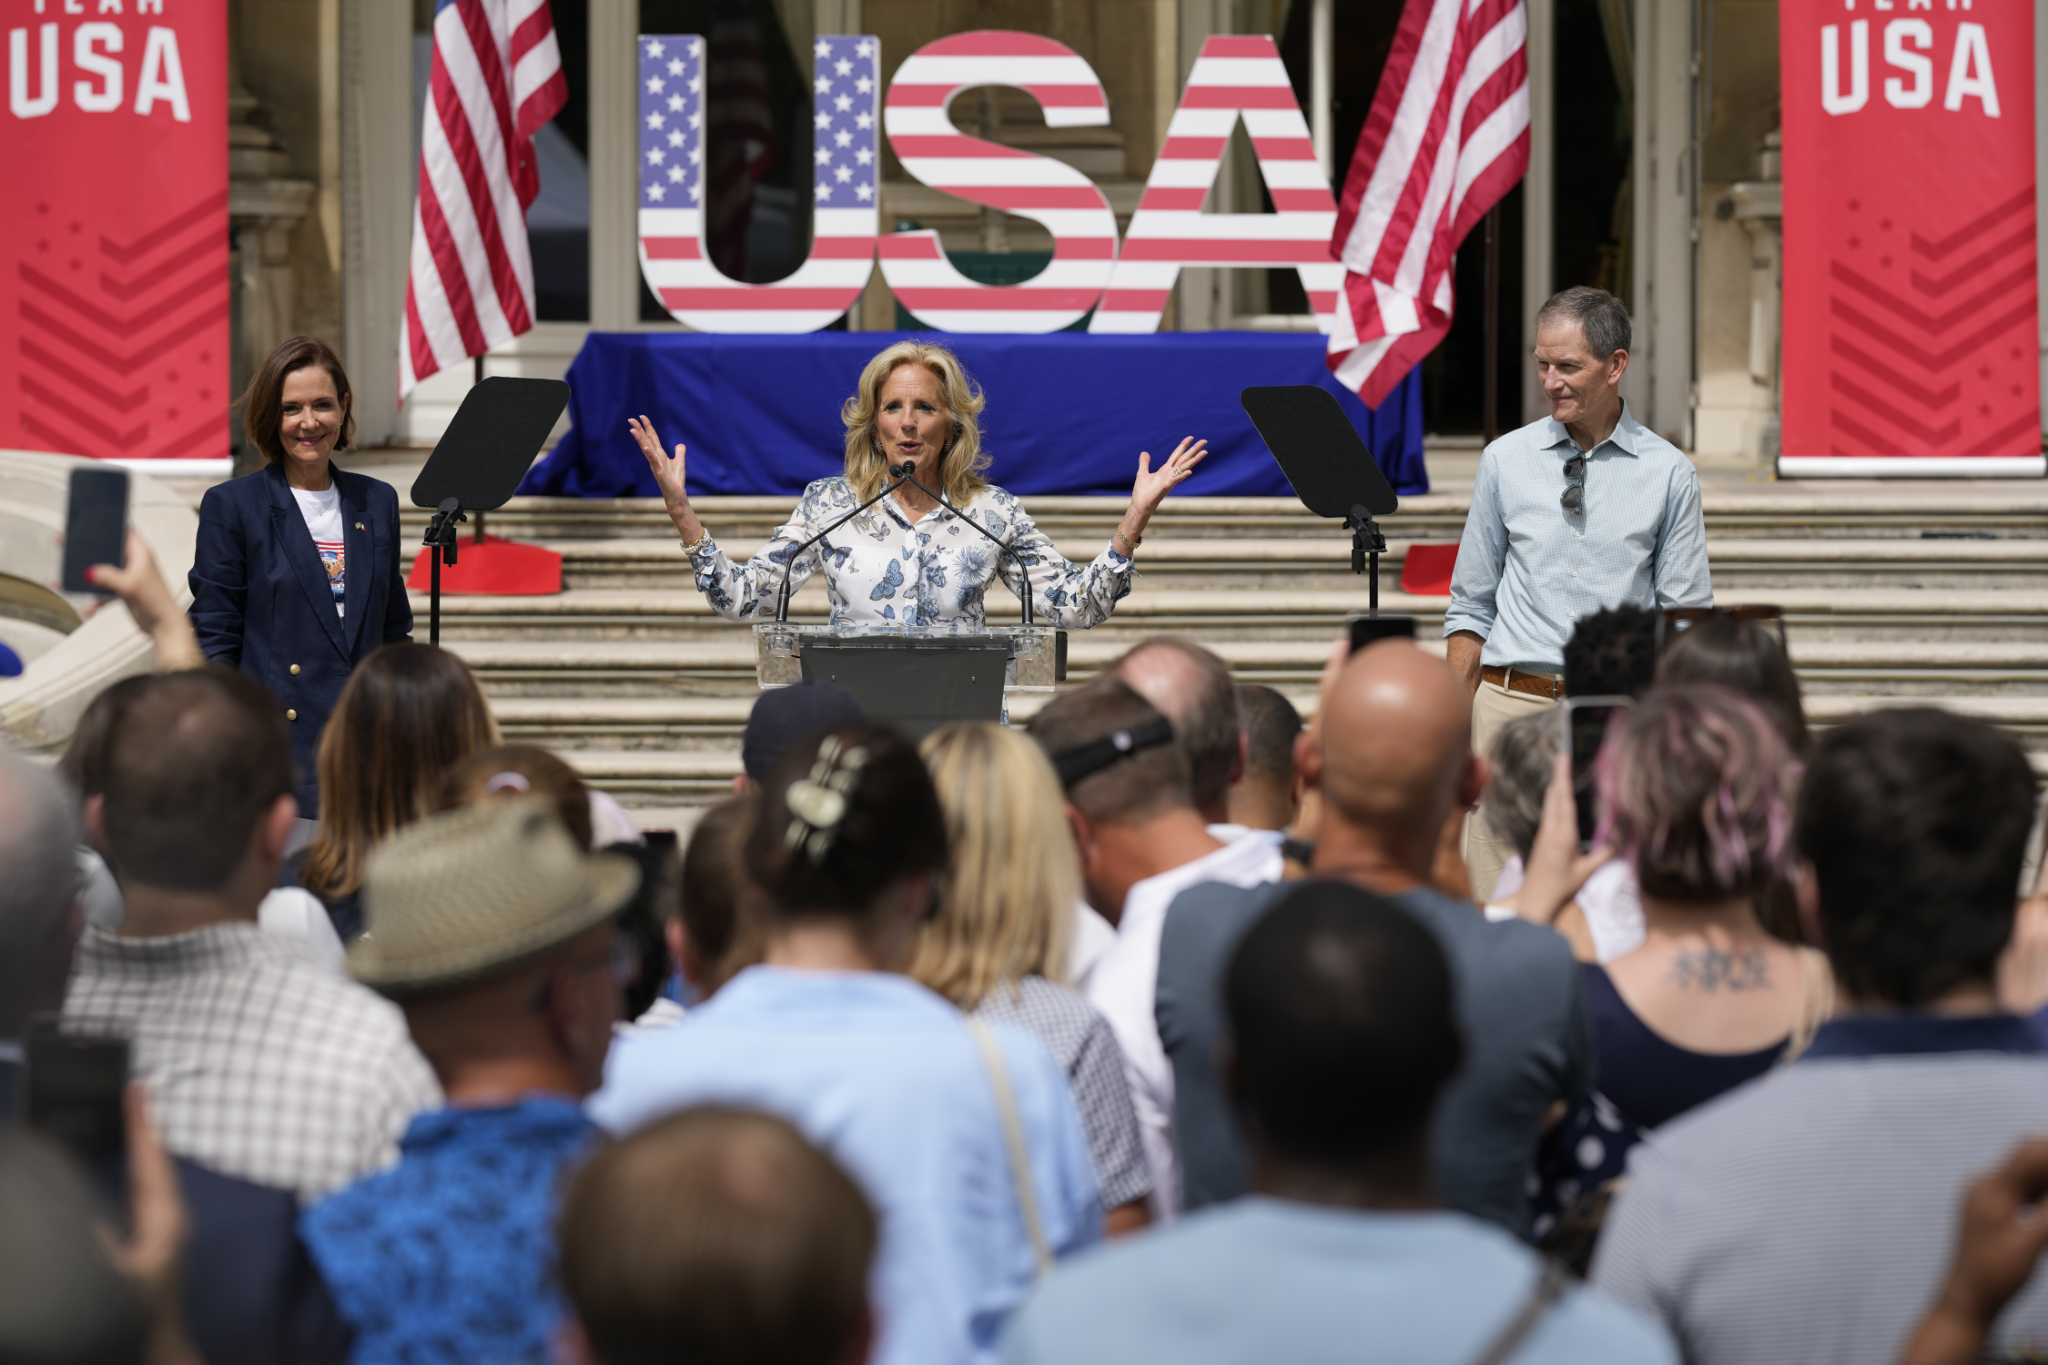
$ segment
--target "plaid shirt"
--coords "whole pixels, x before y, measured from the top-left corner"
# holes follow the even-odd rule
[[[414,1114],[442,1103],[436,1078],[410,1039],[401,1011],[366,989],[327,973],[253,923],[235,922],[170,936],[139,938],[86,929],[63,1012],[75,1021],[110,1021],[133,1041],[136,1074],[148,1084],[154,1119],[169,1150],[228,1174],[314,1198],[396,1161],[398,1139]]]
[[[1126,1075],[1122,1050],[1108,1021],[1078,993],[1037,976],[997,987],[973,1012],[980,1019],[1018,1025],[1038,1037],[1068,1074],[1095,1162],[1105,1211],[1147,1197],[1153,1189]]]

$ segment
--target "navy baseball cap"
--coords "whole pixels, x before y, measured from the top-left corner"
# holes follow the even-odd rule
[[[751,711],[742,738],[742,764],[747,777],[756,784],[764,783],[782,757],[800,743],[836,729],[861,724],[866,717],[850,692],[829,682],[802,682],[763,690]]]

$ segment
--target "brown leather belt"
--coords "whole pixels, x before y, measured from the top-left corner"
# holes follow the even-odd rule
[[[1483,681],[1516,693],[1540,697],[1554,701],[1561,699],[1565,693],[1561,676],[1530,672],[1498,666],[1484,666],[1480,674]]]

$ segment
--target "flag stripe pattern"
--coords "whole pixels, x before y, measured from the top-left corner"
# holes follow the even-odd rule
[[[927,44],[904,60],[890,85],[883,116],[892,147],[913,179],[956,197],[1036,221],[1054,235],[1053,259],[1033,279],[1014,285],[987,285],[968,279],[947,259],[935,230],[896,232],[881,240],[880,260],[884,278],[899,301],[927,324],[950,331],[1044,333],[1060,330],[1085,316],[1109,281],[1116,257],[1117,228],[1108,199],[1084,173],[1060,161],[961,134],[949,119],[948,106],[962,92],[979,85],[1017,86],[1038,99],[1049,127],[1106,126],[1110,122],[1106,91],[1088,61],[1054,39],[1023,33],[984,31],[951,35]]]
[[[1132,219],[1113,276],[1089,328],[1092,333],[1141,333],[1157,331],[1172,288],[1184,266],[1296,266],[1321,330],[1332,328],[1343,268],[1333,262],[1328,244],[1337,207],[1316,157],[1310,134],[1274,41],[1268,36],[1218,35],[1205,40]],[[1242,118],[1275,212],[1250,214],[1204,213],[1201,207],[1213,186],[1232,131]]]
[[[401,396],[432,374],[530,330],[534,313],[533,271],[523,215],[540,188],[531,138],[566,102],[567,85],[546,0],[439,0],[434,16],[432,69],[424,111],[400,372]]]
[[[1454,251],[1475,225],[1527,171],[1530,145],[1525,12],[1522,0],[1408,0],[1368,118],[1349,168],[1330,245],[1344,267],[1343,298],[1330,339],[1328,361],[1338,379],[1374,405],[1446,334],[1452,319]]]
[[[813,244],[805,262],[783,280],[758,285],[732,280],[705,253],[704,39],[698,35],[643,35],[639,36],[640,184],[638,222],[641,267],[645,281],[677,321],[700,330],[751,333],[798,333],[819,330],[839,318],[857,301],[872,272],[879,217],[878,117],[880,108],[879,41],[872,36],[824,36],[814,43]]]

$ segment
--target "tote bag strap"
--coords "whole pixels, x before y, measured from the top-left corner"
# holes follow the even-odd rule
[[[994,1035],[980,1020],[970,1018],[965,1022],[976,1042],[982,1063],[991,1083],[1001,1122],[1012,1182],[1033,1252],[1036,1273],[1042,1276],[1051,1266],[1052,1260],[1041,1223],[1021,1124],[1006,1066]]]
[[[1562,1296],[1567,1282],[1567,1273],[1562,1264],[1553,1258],[1545,1258],[1535,1283],[1515,1314],[1473,1359],[1471,1365],[1506,1365],[1555,1306]]]

